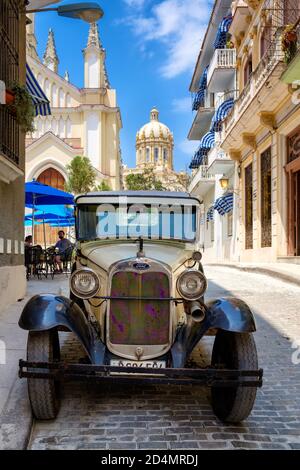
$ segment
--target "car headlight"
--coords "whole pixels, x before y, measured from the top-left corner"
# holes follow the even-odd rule
[[[74,272],[71,277],[70,284],[70,288],[72,293],[79,298],[84,299],[88,299],[94,297],[98,291],[100,287],[100,283],[99,279],[97,275],[93,270],[85,268],[86,269],[80,269]]]
[[[180,295],[186,300],[191,300],[191,301],[199,299],[203,295],[207,289],[207,282],[206,278],[202,272],[194,270],[186,270],[178,277],[177,284],[177,289]]]

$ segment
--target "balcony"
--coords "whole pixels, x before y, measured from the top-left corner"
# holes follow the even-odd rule
[[[13,114],[9,111],[5,105],[0,105],[0,180],[8,183],[15,180],[19,176],[23,174],[23,173],[19,167],[20,141],[19,127]]]
[[[229,158],[225,152],[218,147],[214,147],[208,154],[208,171],[210,175],[220,175],[229,176],[233,172],[235,164],[234,161]]]
[[[236,65],[236,49],[216,49],[210,64],[207,75],[207,87],[210,92],[220,92],[224,90],[232,88],[234,80]]]
[[[210,127],[211,121],[215,111],[213,103],[211,99],[211,95],[205,90],[204,102],[202,102],[198,109],[196,114],[191,128],[188,137],[189,140],[200,140],[204,134],[208,132]]]
[[[201,165],[198,169],[193,171],[192,176],[192,180],[189,187],[189,192],[196,195],[200,197],[204,197],[207,192],[214,186],[215,182],[215,176],[210,173],[207,165]]]
[[[249,8],[245,1],[241,0],[237,0],[237,1],[232,2],[232,15],[233,19],[229,32],[233,35],[238,36],[247,29],[249,23],[249,19],[251,19],[250,12]]]

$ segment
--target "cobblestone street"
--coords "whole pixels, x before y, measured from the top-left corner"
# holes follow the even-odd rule
[[[64,388],[62,406],[58,419],[52,422],[34,422],[29,448],[34,449],[300,449],[300,365],[292,364],[292,342],[300,337],[300,288],[266,276],[240,272],[226,268],[208,267],[206,273],[209,279],[209,296],[236,295],[248,302],[255,312],[258,330],[255,336],[260,360],[260,367],[264,368],[264,386],[258,393],[255,409],[249,419],[242,426],[224,425],[215,418],[211,410],[208,390],[196,387],[131,386],[109,385],[104,386],[69,382]],[[84,356],[72,335],[63,333],[61,337],[63,344],[63,356],[72,361]],[[208,364],[212,340],[208,338],[194,357],[198,363]]]

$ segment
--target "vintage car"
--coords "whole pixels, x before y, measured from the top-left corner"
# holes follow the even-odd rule
[[[60,401],[60,384],[62,380],[82,379],[123,383],[187,384],[204,385],[211,387],[212,407],[217,417],[225,422],[239,422],[247,418],[253,408],[257,388],[262,385],[262,370],[258,369],[258,360],[253,334],[256,330],[254,317],[250,309],[243,301],[236,298],[221,298],[205,302],[204,296],[208,286],[201,261],[203,255],[198,251],[200,226],[201,204],[199,200],[185,193],[137,191],[89,193],[76,198],[76,223],[77,243],[70,283],[70,298],[52,294],[39,295],[32,298],[24,308],[19,323],[20,327],[28,331],[27,361],[20,360],[19,376],[27,378],[30,403],[36,419],[54,419],[58,413]],[[87,358],[76,364],[60,362],[59,330],[72,331],[85,350]],[[210,365],[205,368],[192,367],[191,354],[204,335],[215,336]]]

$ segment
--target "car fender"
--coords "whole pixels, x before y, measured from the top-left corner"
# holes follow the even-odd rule
[[[44,295],[37,295],[30,299],[24,308],[19,321],[19,326],[23,329],[29,331],[46,331],[58,327],[65,327],[75,334],[87,353],[92,363],[101,365],[104,361],[105,350],[105,346],[101,341],[79,306],[66,297],[49,294]]]
[[[256,326],[254,316],[250,308],[243,300],[237,298],[230,297],[226,298],[220,298],[206,303],[208,321],[210,325],[210,328],[216,328],[239,333],[251,333],[256,331]]]
[[[203,322],[195,322],[189,314],[187,321],[177,332],[176,339],[171,349],[173,367],[184,368],[188,358],[198,343],[208,330],[213,329],[218,329],[240,333],[251,333],[256,331],[256,327],[254,317],[252,312],[248,305],[242,300],[235,298],[220,298],[206,303],[205,307],[206,311],[206,315]]]

